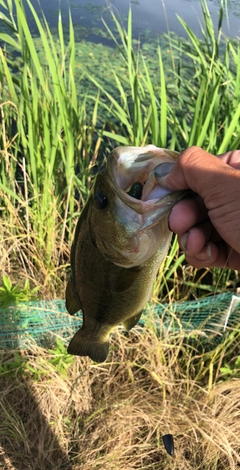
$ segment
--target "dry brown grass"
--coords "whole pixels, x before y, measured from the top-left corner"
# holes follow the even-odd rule
[[[0,196],[7,208],[9,217],[0,219],[0,273],[11,277],[13,284],[22,284],[22,288],[26,278],[30,281],[31,287],[39,287],[40,297],[45,299],[64,298],[66,280],[69,275],[65,273],[69,267],[70,251],[70,245],[64,241],[66,226],[59,212],[59,199],[52,195],[46,218],[46,226],[28,206],[23,198],[17,208],[12,204],[10,198],[2,193],[0,189]],[[41,234],[39,227],[41,226]]]
[[[222,359],[221,353],[212,370],[208,354],[197,357],[192,348],[183,346],[183,338],[170,336],[160,341],[153,331],[134,331],[126,338],[118,331],[113,337],[108,362],[97,365],[86,358],[74,358],[65,375],[51,363],[52,353],[35,347],[30,353],[22,353],[23,366],[10,375],[1,375],[0,436],[1,443],[0,468],[15,470],[56,470],[60,469],[89,470],[175,469],[214,470],[236,469],[240,460],[240,380],[220,381],[219,369]],[[169,457],[163,446],[162,435],[169,432],[174,435],[175,447],[175,457]],[[205,372],[199,381],[194,380],[202,368],[201,362],[205,363]],[[2,353],[2,364],[10,363],[10,353]]]

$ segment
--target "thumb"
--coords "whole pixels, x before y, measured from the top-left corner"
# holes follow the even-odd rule
[[[231,173],[239,170],[234,169],[221,158],[215,156],[198,147],[194,146],[183,151],[180,155],[176,163],[172,166],[169,163],[156,166],[154,174],[157,181],[160,186],[172,191],[179,190],[190,189],[201,196],[208,208],[209,208],[207,202],[211,202],[211,198],[216,197],[216,182],[219,189],[223,190],[226,185],[226,176],[232,176]]]

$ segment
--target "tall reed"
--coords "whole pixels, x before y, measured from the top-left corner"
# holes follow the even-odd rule
[[[177,38],[169,33],[167,37],[171,60],[166,63],[166,53],[160,44],[156,44],[155,51],[148,54],[148,46],[133,39],[131,8],[126,31],[114,12],[112,16],[115,31],[104,21],[107,32],[119,52],[119,62],[124,73],[119,73],[119,67],[112,71],[115,82],[114,94],[107,90],[100,77],[82,71],[81,63],[76,64],[76,40],[70,12],[69,17],[69,37],[63,30],[62,19],[59,13],[57,36],[53,35],[44,16],[40,19],[29,0],[27,0],[39,37],[35,39],[30,31],[23,5],[22,0],[0,0],[3,11],[0,18],[6,29],[1,29],[0,36],[3,45],[0,49],[0,140],[1,144],[0,173],[1,209],[4,220],[1,224],[2,240],[2,249],[6,254],[3,270],[10,266],[19,271],[19,259],[25,276],[31,275],[33,280],[42,272],[42,281],[47,291],[49,285],[61,284],[65,277],[61,268],[69,259],[69,248],[78,214],[88,194],[92,179],[90,168],[100,159],[115,145],[143,145],[150,142],[158,146],[181,150],[191,145],[198,145],[215,154],[239,147],[240,140],[240,80],[240,53],[238,43],[222,36],[221,31],[224,5],[221,1],[218,29],[216,33],[209,12],[206,1],[202,2],[204,20],[201,39],[197,38],[185,22],[179,19],[189,38]],[[165,264],[162,268],[162,281],[158,280],[155,291],[172,298],[199,295],[236,285],[236,274],[226,270],[224,275],[217,270],[200,272],[187,268],[175,240]],[[204,289],[200,291],[197,286],[199,278]]]
[[[132,34],[132,14],[129,10],[127,31],[123,28],[119,19],[111,12],[119,36],[115,35],[106,22],[104,22],[110,36],[118,49],[127,73],[123,79],[119,74],[115,75],[119,98],[110,95],[96,78],[90,78],[108,99],[109,104],[101,103],[106,109],[110,105],[114,117],[111,131],[104,131],[103,135],[109,137],[118,144],[131,145],[142,145],[149,143],[181,151],[185,148],[194,145],[200,146],[214,154],[220,154],[227,150],[239,148],[240,142],[240,83],[239,79],[240,67],[240,52],[238,42],[222,36],[222,24],[224,12],[224,1],[220,3],[218,28],[216,32],[208,9],[207,2],[202,0],[202,9],[204,21],[202,28],[202,38],[198,38],[185,22],[180,17],[179,20],[187,34],[187,38],[176,37],[169,33],[167,37],[169,46],[171,64],[170,71],[164,60],[164,52],[160,44],[156,45],[155,54],[148,57],[146,47],[134,44]],[[227,270],[212,270],[210,275],[208,270],[199,271],[186,268],[183,255],[180,255],[178,245],[175,239],[170,253],[161,269],[161,274],[156,284],[155,292],[161,295],[167,292],[168,299],[191,295],[196,296],[216,292],[230,285],[236,286],[237,274]],[[179,290],[179,278],[182,282]]]
[[[91,116],[86,114],[87,92],[82,100],[76,93],[76,79],[81,83],[81,75],[77,77],[75,63],[75,43],[73,23],[69,11],[69,42],[65,37],[60,13],[58,20],[58,37],[54,39],[44,15],[40,20],[30,1],[27,1],[39,35],[41,47],[45,55],[44,63],[40,62],[39,54],[33,36],[30,31],[22,1],[14,0],[17,21],[14,20],[12,0],[1,1],[1,6],[5,8],[6,14],[1,13],[1,19],[11,32],[0,33],[0,39],[6,45],[0,49],[0,87],[1,99],[0,108],[1,124],[0,137],[2,151],[0,165],[1,179],[0,183],[2,211],[8,226],[12,225],[12,237],[20,241],[22,249],[26,239],[25,254],[31,264],[35,265],[35,272],[40,269],[55,271],[64,260],[66,249],[65,243],[72,237],[74,215],[82,206],[88,193],[91,178],[88,170],[97,156],[101,141],[101,132],[96,130],[99,96],[96,90],[95,103]]]
[[[115,136],[111,136],[118,143],[142,145],[149,141],[159,146],[174,148],[180,150],[191,145],[199,145],[214,153],[222,153],[229,148],[234,149],[240,145],[239,120],[240,111],[239,50],[238,42],[222,36],[222,23],[224,11],[224,1],[220,3],[218,27],[216,33],[206,0],[202,0],[202,7],[204,22],[202,29],[202,38],[198,38],[185,22],[180,17],[179,20],[187,35],[187,39],[173,36],[169,33],[167,37],[171,59],[170,70],[163,60],[163,51],[160,45],[156,46],[155,54],[148,57],[148,49],[134,44],[132,34],[132,14],[130,9],[129,13],[127,30],[124,29],[116,15],[112,11],[112,16],[118,32],[118,36],[112,31],[106,22],[104,23],[110,36],[119,50],[127,73],[124,79],[116,73],[115,78],[119,93],[119,99],[105,92],[107,98],[112,107],[112,113],[116,120]],[[151,73],[151,67],[154,62],[157,73]],[[104,92],[103,87],[93,78],[98,87]],[[131,93],[126,93],[129,88]]]

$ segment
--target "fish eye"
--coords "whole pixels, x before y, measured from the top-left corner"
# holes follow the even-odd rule
[[[98,190],[94,193],[93,198],[93,202],[94,206],[98,209],[102,209],[106,208],[108,204],[108,200],[106,196],[105,196],[101,190]]]

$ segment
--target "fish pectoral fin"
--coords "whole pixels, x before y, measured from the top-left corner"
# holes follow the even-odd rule
[[[141,312],[125,320],[123,323],[124,328],[128,331],[136,325],[140,319],[142,312],[141,310]]]
[[[125,291],[129,289],[137,279],[141,270],[142,269],[138,267],[134,267],[132,268],[122,268],[118,277],[117,278],[115,286],[115,290],[120,293]]]
[[[106,360],[108,353],[109,345],[109,341],[102,342],[98,339],[93,337],[93,338],[89,337],[86,333],[86,329],[80,328],[82,329],[78,330],[70,342],[67,351],[69,354],[81,356],[89,356],[93,361],[98,362],[102,362]]]
[[[77,293],[71,280],[69,280],[69,281],[66,288],[66,296],[65,294],[66,300],[66,307],[70,315],[73,315],[81,309],[82,309],[81,301],[80,300]]]

